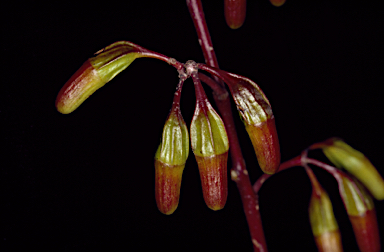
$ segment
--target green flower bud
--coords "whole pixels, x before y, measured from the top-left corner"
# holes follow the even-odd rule
[[[322,149],[324,153],[327,157],[336,167],[345,169],[353,175],[360,181],[364,184],[366,188],[370,191],[375,198],[379,200],[384,200],[384,180],[372,164],[364,155],[364,154],[354,149],[343,141],[339,139],[331,139],[326,141]]]
[[[312,193],[309,206],[309,217],[312,230],[318,250],[326,252],[332,251],[336,252],[343,251],[342,246],[340,233],[333,211],[332,204],[327,193],[325,191],[321,186],[318,181],[311,169],[309,167],[305,167],[306,171],[311,181],[312,187]]]
[[[375,210],[372,198],[358,181],[353,181],[343,176],[339,181],[340,194],[342,198],[354,231],[357,243],[361,251],[368,252],[380,252],[380,242],[378,226]]]
[[[170,113],[166,121],[163,131],[162,140],[155,154],[155,196],[158,208],[161,212],[168,215],[173,213],[177,208],[179,200],[182,175],[189,152],[189,139],[187,127],[181,115],[179,104],[178,102],[174,102]]]
[[[222,71],[219,72],[224,75],[224,80],[228,85],[244,124],[252,143],[261,169],[268,174],[273,174],[278,170],[280,163],[280,147],[275,124],[275,120],[270,103],[258,85],[249,79],[244,77]]]
[[[198,164],[202,186],[204,199],[208,207],[214,210],[219,210],[223,208],[226,202],[228,192],[227,177],[227,161],[229,145],[228,139],[224,124],[219,116],[206,98],[204,91],[200,84],[195,84],[197,101],[194,116],[191,123],[191,141],[192,149]]]
[[[97,52],[95,57],[88,59],[72,77],[65,84],[60,91],[56,99],[56,107],[59,112],[66,114],[73,112],[78,107],[91,95],[98,89],[103,86],[131,64],[135,58],[141,57],[139,50],[134,47],[135,45],[129,42],[119,41]]]

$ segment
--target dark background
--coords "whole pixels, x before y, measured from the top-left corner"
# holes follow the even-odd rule
[[[235,182],[229,181],[229,194],[226,207],[217,213],[208,209],[203,200],[197,165],[191,152],[184,171],[179,207],[172,216],[165,216],[157,210],[154,194],[154,170],[153,159],[178,80],[176,71],[165,63],[152,59],[137,59],[122,73],[86,101],[73,114],[63,115],[56,111],[54,103],[58,91],[83,62],[100,49],[116,41],[127,40],[185,62],[190,59],[200,62],[204,61],[187,7],[182,0],[167,6],[161,1],[127,1],[117,6],[109,2],[85,6],[67,2],[40,5],[20,3],[3,7],[2,40],[1,124],[4,128],[1,132],[1,207],[1,247],[6,251],[36,247],[39,251],[114,250],[142,251],[166,249],[172,251],[252,251],[252,245]],[[384,176],[382,120],[383,114],[382,96],[383,74],[383,24],[382,9],[373,1],[355,4],[330,1],[308,1],[304,4],[289,0],[280,8],[273,7],[267,0],[249,1],[245,25],[238,30],[230,30],[224,21],[223,1],[203,1],[206,17],[221,68],[250,78],[260,85],[273,106],[280,142],[283,162],[295,156],[312,143],[336,136],[344,138],[348,143],[364,153]],[[260,205],[269,251],[315,251],[307,211],[311,188],[303,168],[294,168],[271,178],[260,191]],[[344,251],[358,251],[352,230],[338,193],[335,180],[327,173],[315,168],[320,182],[329,193],[342,234]],[[242,124],[235,112],[239,135],[252,184],[261,174],[253,149]],[[195,97],[192,82],[188,79],[182,92],[182,112],[188,126],[193,114]],[[384,224],[384,203],[376,201],[379,224]],[[323,158],[321,153],[313,152],[312,157]]]

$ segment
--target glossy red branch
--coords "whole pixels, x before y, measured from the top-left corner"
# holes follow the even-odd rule
[[[201,46],[206,63],[207,64],[214,67],[219,68],[218,63],[215,52],[213,47],[211,38],[209,33],[204,14],[201,1],[199,0],[187,0],[186,2],[197,33],[200,46]],[[224,83],[218,78],[214,76],[214,80],[220,84],[224,89]]]
[[[226,129],[229,141],[232,162],[231,177],[236,183],[242,200],[244,212],[245,213],[251,236],[254,251],[266,252],[267,248],[262,225],[259,209],[258,196],[254,194],[250,180],[245,166],[245,162],[243,157],[238,139],[236,130],[231,109],[231,105],[228,93],[225,88],[224,84],[218,77],[213,76],[214,80],[221,85],[223,91],[219,94],[214,91],[214,99],[219,110]],[[210,66],[218,68],[218,65],[204,16],[200,0],[187,0],[187,4],[196,29],[206,62]]]
[[[277,173],[288,168],[296,167],[297,166],[301,166],[301,156],[298,156],[290,160],[284,162],[280,164],[278,171],[275,173]],[[263,175],[259,177],[255,184],[253,185],[253,189],[256,194],[258,193],[261,187],[267,179],[273,175],[274,174],[263,174]]]

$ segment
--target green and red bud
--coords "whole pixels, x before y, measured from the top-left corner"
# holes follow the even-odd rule
[[[236,29],[240,28],[243,24],[246,16],[246,0],[225,0],[224,3],[224,12],[226,21],[228,26],[232,29]]]
[[[280,151],[279,142],[276,129],[274,116],[269,102],[265,95],[256,83],[247,78],[220,70],[218,70],[222,78],[228,85],[244,124],[252,143],[260,166],[264,173],[271,174],[275,173],[278,169],[280,164]]]
[[[287,0],[269,0],[271,3],[273,5],[277,7],[278,7],[282,6],[285,2]]]
[[[324,153],[327,157],[336,167],[345,169],[354,176],[361,182],[365,185],[365,186],[377,200],[384,200],[384,181],[383,179],[376,169],[364,154],[356,150],[350,146],[340,139],[334,138],[326,141],[320,145]]]
[[[224,207],[227,199],[228,190],[227,173],[227,163],[229,144],[227,134],[223,123],[221,119],[207,99],[201,84],[195,84],[196,96],[196,106],[193,118],[191,124],[191,144],[199,169],[204,199],[208,207],[213,210],[219,210]]]
[[[333,212],[333,207],[328,195],[325,191],[320,185],[312,171],[308,168],[305,168],[311,181],[312,187],[312,192],[309,207],[309,217],[312,230],[318,250],[326,252],[338,252],[343,251],[340,232]]]
[[[55,104],[58,111],[64,114],[72,113],[77,108],[91,95],[98,89],[103,86],[131,64],[135,58],[140,57],[140,51],[132,45],[134,44],[127,42],[121,41],[110,45],[96,53],[96,56],[87,60],[80,68],[66,83],[61,89],[58,94]]]
[[[362,252],[379,252],[381,247],[380,242],[378,225],[372,197],[367,193],[362,185],[357,181],[352,181],[348,178],[343,176],[339,181],[339,188],[341,197],[343,201],[354,231],[358,246]]]
[[[164,214],[172,214],[177,208],[179,200],[182,175],[189,152],[189,139],[187,127],[181,115],[179,104],[178,102],[174,102],[170,113],[165,124],[162,135],[162,140],[155,155],[155,196],[158,209]]]
[[[309,214],[311,226],[315,241],[319,251],[329,252],[330,251],[343,251],[342,246],[340,233],[333,211],[332,204],[326,192],[321,188],[320,195],[316,193],[320,191],[313,190],[310,202],[309,209]]]

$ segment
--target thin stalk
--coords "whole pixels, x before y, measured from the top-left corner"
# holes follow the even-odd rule
[[[233,118],[229,96],[227,91],[221,80],[220,80],[215,76],[212,78],[224,89],[220,93],[214,92],[214,99],[219,110],[226,129],[230,145],[230,150],[232,162],[231,176],[232,180],[236,182],[242,201],[244,210],[248,224],[253,245],[254,251],[266,252],[267,248],[261,221],[259,209],[258,195],[253,192],[252,186],[245,166],[245,162],[242,154],[237,135]],[[208,30],[205,20],[201,2],[200,0],[187,0],[187,4],[197,32],[200,44],[202,48],[206,63],[210,66],[218,68],[218,65]]]
[[[218,62],[216,56],[206,22],[203,9],[202,4],[200,0],[187,0],[186,2],[197,33],[200,46],[201,46],[206,63],[207,64],[214,67],[219,68]],[[224,83],[216,77],[214,76],[215,81],[218,82],[224,89]]]
[[[302,164],[301,159],[302,159],[301,155],[289,160],[284,162],[280,164],[278,171],[275,174],[277,173],[288,168],[290,168],[298,166],[302,166]],[[258,193],[261,188],[261,187],[268,178],[274,175],[274,174],[262,174],[264,175],[260,176],[253,186],[253,189],[256,194]]]

